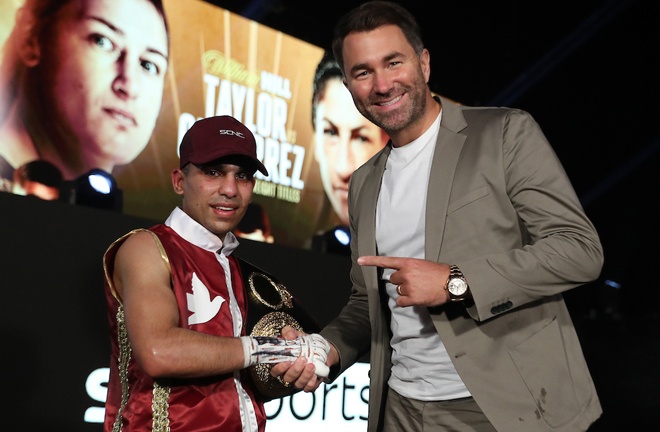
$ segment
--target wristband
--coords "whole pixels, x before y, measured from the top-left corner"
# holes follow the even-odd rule
[[[244,367],[248,367],[264,363],[278,363],[288,361],[294,361],[299,357],[303,357],[315,365],[315,373],[321,377],[327,377],[329,373],[329,367],[325,364],[330,347],[329,343],[321,336],[317,334],[304,335],[292,340],[288,340],[276,337],[256,336],[244,336],[240,338],[243,345],[244,357]]]

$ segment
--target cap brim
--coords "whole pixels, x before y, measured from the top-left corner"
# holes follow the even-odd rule
[[[246,155],[240,154],[232,154],[223,156],[205,163],[195,163],[195,165],[206,165],[216,163],[229,163],[235,165],[240,166],[254,173],[254,172],[258,171],[262,173],[266,178],[269,174],[264,165],[258,160]]]

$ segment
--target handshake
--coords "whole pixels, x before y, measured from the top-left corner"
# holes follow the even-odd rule
[[[326,364],[327,357],[330,350],[330,346],[326,339],[318,334],[311,334],[297,337],[296,339],[288,340],[276,337],[258,336],[244,336],[240,338],[243,344],[245,363],[244,367],[249,367],[257,364],[270,363],[278,363],[288,361],[294,361],[299,357],[303,357],[315,365],[315,374],[323,379],[329,375],[329,368]]]

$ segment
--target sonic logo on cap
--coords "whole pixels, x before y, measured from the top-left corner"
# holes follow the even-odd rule
[[[245,139],[244,135],[240,132],[235,131],[227,129],[222,129],[219,131],[221,135],[231,135],[236,136],[240,138]]]

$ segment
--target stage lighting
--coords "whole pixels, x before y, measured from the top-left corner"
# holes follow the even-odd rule
[[[350,255],[350,232],[348,226],[337,226],[321,234],[314,236],[312,243],[312,249],[324,252],[334,253],[344,255]]]
[[[100,169],[93,169],[72,181],[66,181],[60,194],[61,200],[74,204],[103,209],[107,209],[121,212],[123,204],[123,195],[121,190],[119,189],[113,176],[109,173]]]
[[[343,226],[339,226],[332,230],[332,234],[334,235],[334,239],[343,247],[349,246],[350,242],[350,233],[348,227]]]

